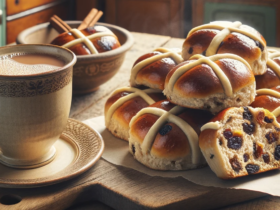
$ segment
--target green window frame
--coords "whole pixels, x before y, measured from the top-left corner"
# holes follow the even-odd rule
[[[249,25],[253,27],[261,33],[267,41],[267,45],[272,46],[276,46],[276,8],[267,6],[249,5],[240,4],[224,3],[220,3],[206,2],[204,5],[204,23],[208,23],[212,21],[219,20],[240,21],[244,24]]]
[[[2,14],[0,14],[1,15],[0,22],[0,46],[2,46],[6,45],[6,15],[5,2],[7,1],[1,0],[0,1],[0,10]]]

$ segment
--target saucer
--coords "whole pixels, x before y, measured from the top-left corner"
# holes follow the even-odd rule
[[[41,167],[30,169],[17,169],[8,167],[4,165],[0,164],[0,187],[11,188],[29,188],[45,186],[61,182],[72,178],[88,170],[102,155],[104,148],[104,143],[100,134],[96,131],[81,122],[72,119],[68,119],[67,125],[64,131],[54,145],[56,152],[55,158],[49,163]]]

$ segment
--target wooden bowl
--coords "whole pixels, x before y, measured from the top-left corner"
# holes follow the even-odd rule
[[[73,76],[73,94],[77,95],[89,93],[94,91],[98,89],[100,85],[106,82],[115,75],[121,66],[124,60],[125,54],[131,47],[134,41],[133,37],[130,32],[120,27],[114,25],[102,23],[98,23],[95,25],[101,25],[106,27],[110,29],[118,38],[122,46],[114,50],[107,52],[98,54],[90,55],[77,55],[77,62],[74,67]],[[48,23],[44,23],[39,25],[34,26],[23,31],[18,35],[16,42],[19,44],[31,44],[50,43],[55,37],[59,35]],[[80,25],[81,21],[66,21],[72,28],[76,28]]]

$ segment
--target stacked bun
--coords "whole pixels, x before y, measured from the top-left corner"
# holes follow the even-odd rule
[[[278,122],[280,122],[280,113],[278,107],[279,109],[280,103],[280,86],[279,86],[269,89],[266,88],[260,89],[256,91],[257,95],[254,102],[250,105],[253,107],[261,107],[266,109],[273,113],[277,119]]]
[[[144,108],[149,106],[157,101],[162,100],[165,98],[161,92],[161,91],[154,89],[146,89],[142,90],[137,88],[129,87],[124,87],[118,89],[113,92],[107,101],[105,105],[105,123],[107,128],[113,135],[117,137],[128,141],[129,135],[128,130],[129,132],[129,124],[132,117],[139,111]]]
[[[255,98],[255,79],[252,71],[249,65],[245,60],[238,56],[233,54],[220,54],[207,57],[200,55],[191,56],[191,59],[182,63],[173,69],[166,77],[164,93],[170,101],[181,106],[197,109],[206,109],[214,113],[216,113],[228,107],[237,106],[245,106],[250,104]]]
[[[163,92],[166,97],[163,101],[157,100],[149,101],[142,99],[144,105],[125,108],[126,100],[122,101],[122,91],[114,93],[106,104],[106,126],[113,134],[129,141],[129,150],[136,160],[150,168],[160,170],[184,170],[202,167],[206,161],[218,176],[225,179],[233,178],[275,169],[280,167],[280,154],[279,137],[280,127],[271,111],[275,114],[280,113],[280,109],[276,109],[280,103],[280,92],[277,87],[267,92],[258,91],[256,100],[256,78],[269,78],[266,74],[275,69],[275,75],[280,75],[280,68],[277,63],[280,54],[274,51],[269,53],[269,59],[265,40],[255,29],[237,22],[218,21],[192,29],[184,42],[182,53],[173,49],[159,48],[138,58],[132,68],[130,82],[132,89],[143,88],[152,91]],[[247,107],[251,104],[255,107],[264,106],[269,100],[276,102],[265,109]],[[258,97],[262,97],[265,93],[267,98],[258,103]],[[118,111],[112,111],[111,107],[123,107]],[[210,121],[214,114],[220,113]],[[117,105],[112,105],[113,101],[117,101]],[[133,105],[133,98],[129,104]],[[263,83],[268,83],[263,79]]]
[[[150,168],[160,170],[183,170],[197,168],[203,166],[206,162],[202,155],[198,145],[198,138],[201,126],[210,120],[212,116],[209,112],[198,110],[186,109],[182,107],[173,105],[169,101],[165,100],[166,101],[161,101],[139,111],[133,118],[130,123],[130,127],[129,148],[134,157],[140,162]]]
[[[249,26],[245,25],[238,21],[234,22],[224,21],[216,21],[209,24],[202,25],[195,28],[190,31],[183,45],[182,56],[184,60],[189,59],[192,55],[199,54],[203,54],[209,56],[216,54],[220,54],[229,53],[235,54],[241,57],[247,61],[250,65],[255,75],[261,75],[266,72],[267,52],[266,42],[262,35],[253,28]]]
[[[140,57],[135,63],[132,69],[130,82],[132,87],[123,87],[113,92],[105,104],[105,121],[107,129],[115,136],[125,140],[129,139],[130,151],[138,161],[151,168],[161,170],[183,170],[201,167],[206,164],[198,145],[198,138],[201,126],[210,120],[213,115],[209,112],[201,110],[193,110],[184,108],[173,104],[167,100],[159,101],[163,99],[162,92],[167,74],[182,61],[181,55],[176,49],[157,48],[151,53],[146,54]],[[148,138],[149,146],[146,143]]]
[[[132,68],[130,80],[131,86],[135,87],[143,85],[151,88],[163,90],[164,86],[165,79],[167,75],[171,70],[173,68],[184,60],[182,58],[179,54],[177,49],[157,48],[151,53],[146,54],[137,59]]]

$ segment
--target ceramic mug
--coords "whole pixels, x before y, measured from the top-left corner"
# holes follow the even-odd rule
[[[55,158],[55,151],[54,144],[61,134],[66,126],[70,110],[72,95],[72,82],[73,66],[76,62],[76,57],[70,50],[56,46],[39,44],[41,45],[19,45],[0,47],[0,56],[13,53],[29,53],[34,54],[38,53],[50,55],[57,57],[65,61],[65,65],[55,70],[41,73],[37,73],[26,75],[0,75],[0,162],[8,166],[16,168],[35,168],[46,164]]]

